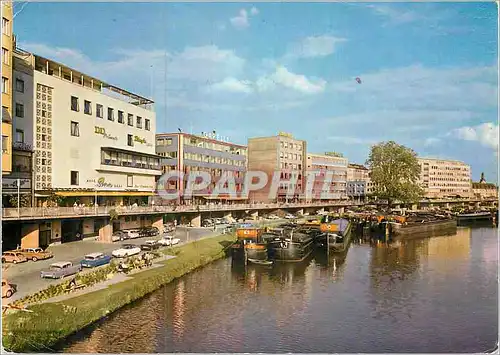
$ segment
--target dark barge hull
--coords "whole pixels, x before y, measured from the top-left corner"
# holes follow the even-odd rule
[[[300,242],[288,242],[288,247],[285,248],[280,246],[280,243],[270,243],[268,247],[268,251],[269,259],[282,262],[298,262],[302,261],[308,257],[312,253],[313,249],[313,239],[311,239],[302,243]]]
[[[267,248],[262,249],[258,249],[244,248],[241,246],[234,246],[232,249],[232,258],[236,260],[239,260],[244,261],[246,256],[247,259],[251,259],[264,261],[268,260],[268,253]],[[246,250],[246,254],[245,256],[245,252]]]
[[[437,221],[425,223],[419,223],[401,226],[402,225],[393,225],[393,233],[394,237],[400,238],[404,238],[417,236],[422,235],[435,235],[441,233],[451,233],[457,230],[457,219],[453,219],[449,220]]]

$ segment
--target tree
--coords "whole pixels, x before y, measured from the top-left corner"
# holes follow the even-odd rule
[[[400,145],[393,141],[379,143],[373,146],[366,162],[371,171],[371,179],[374,184],[374,194],[379,198],[388,200],[389,207],[396,200],[405,203],[418,201],[423,196],[423,191],[418,182],[419,177],[421,170],[416,153],[411,149],[404,146]]]
[[[60,205],[64,200],[65,199],[64,197],[52,192],[48,197],[47,200],[47,206],[50,207],[56,207]]]
[[[31,194],[20,194],[20,198],[19,205],[21,207],[31,207],[32,199],[32,198]],[[10,205],[10,207],[17,207],[18,203],[18,199],[17,195],[9,195],[8,197],[8,201]]]

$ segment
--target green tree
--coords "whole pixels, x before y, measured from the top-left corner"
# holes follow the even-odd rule
[[[47,199],[47,203],[48,207],[56,207],[60,205],[64,200],[65,199],[64,197],[52,192],[48,197]]]
[[[371,171],[371,179],[374,184],[374,195],[382,199],[386,199],[390,205],[395,201],[406,203],[418,201],[423,196],[423,191],[418,182],[421,169],[417,158],[417,154],[411,149],[392,141],[378,143],[373,146],[366,162]]]
[[[20,199],[19,206],[22,207],[31,207],[32,199],[31,194],[20,194]],[[8,200],[10,207],[17,207],[18,201],[17,195],[9,195]]]

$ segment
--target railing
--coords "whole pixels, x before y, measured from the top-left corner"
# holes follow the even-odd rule
[[[319,202],[314,201],[310,202],[288,203],[256,203],[221,205],[210,204],[202,205],[180,205],[162,206],[158,205],[142,206],[111,206],[89,207],[48,207],[16,208],[2,208],[2,218],[7,219],[51,218],[62,217],[99,216],[108,216],[112,210],[121,215],[149,214],[162,213],[197,212],[222,211],[241,210],[275,209],[284,208],[329,207],[341,207],[374,204],[384,204],[384,201],[370,202],[359,202],[353,201]],[[480,202],[490,202],[497,201],[496,199],[486,200],[476,200],[458,199],[456,200],[440,200],[428,201],[424,200],[420,202],[430,204],[455,202],[467,202],[471,203]]]

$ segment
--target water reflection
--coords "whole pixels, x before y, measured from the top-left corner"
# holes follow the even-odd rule
[[[479,352],[493,347],[497,337],[498,327],[497,256],[498,240],[494,229],[459,229],[457,235],[375,244],[354,240],[345,256],[316,251],[305,262],[277,264],[272,267],[232,264],[230,259],[218,261],[171,284],[141,301],[116,313],[107,320],[81,332],[68,343],[64,351],[79,352],[282,352]]]

